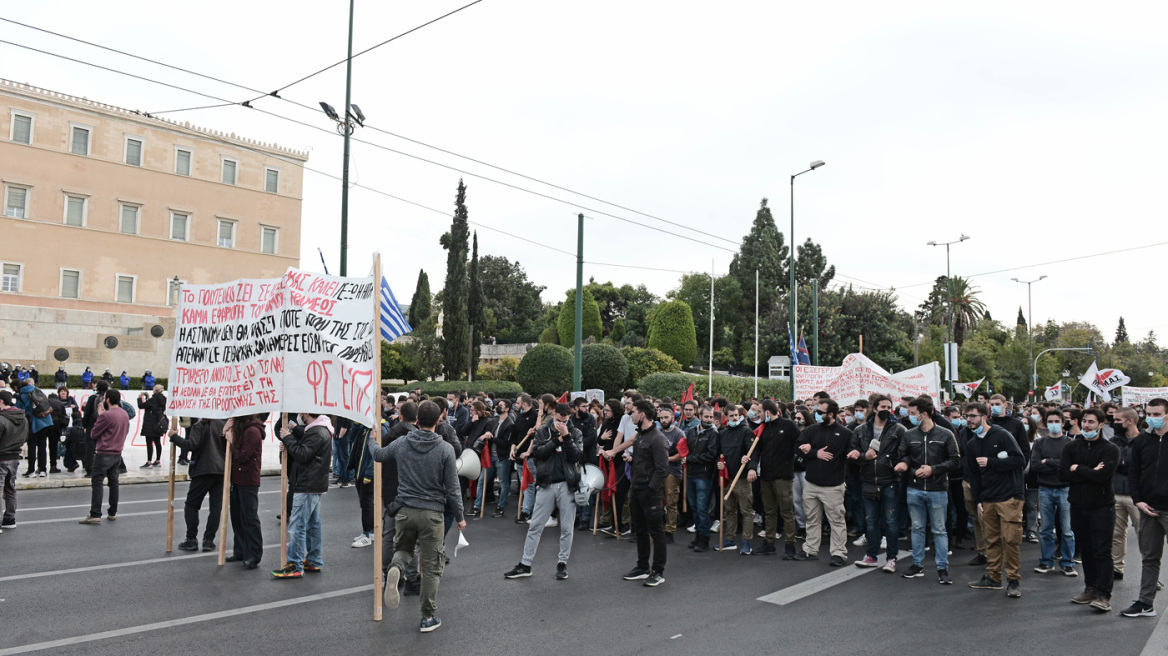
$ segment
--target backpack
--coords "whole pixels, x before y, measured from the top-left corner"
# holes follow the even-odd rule
[[[42,390],[34,387],[31,392],[27,393],[28,400],[30,404],[30,410],[34,416],[41,418],[48,417],[52,411],[52,407],[47,397]]]

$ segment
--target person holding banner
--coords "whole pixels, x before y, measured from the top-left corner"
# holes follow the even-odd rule
[[[231,482],[228,506],[234,539],[233,556],[226,558],[226,562],[242,562],[247,569],[255,569],[261,560],[263,551],[261,526],[258,513],[264,426],[258,415],[245,415],[227,420],[223,434],[231,450]]]
[[[292,508],[288,523],[288,562],[272,573],[275,578],[300,578],[304,571],[319,573],[323,570],[322,549],[321,500],[329,485],[329,467],[332,460],[332,444],[333,426],[328,416],[304,411],[301,421],[304,426],[291,429],[283,426],[280,432],[281,449],[289,459],[289,491],[292,495]]]
[[[203,418],[191,427],[187,438],[183,438],[177,430],[170,431],[168,437],[177,446],[192,453],[195,460],[188,472],[190,482],[184,506],[184,516],[186,527],[186,539],[176,547],[184,551],[199,551],[198,537],[199,513],[204,497],[209,497],[209,512],[202,545],[202,551],[213,551],[220,521],[226,444],[223,438],[226,420]]]

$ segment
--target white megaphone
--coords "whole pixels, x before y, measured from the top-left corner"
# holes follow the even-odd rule
[[[456,468],[458,476],[471,480],[477,480],[481,473],[481,469],[480,456],[472,449],[463,449],[462,453],[456,460]]]
[[[597,465],[585,464],[584,471],[580,483],[580,488],[588,488],[592,492],[598,492],[602,491],[605,485],[605,479],[602,471]]]

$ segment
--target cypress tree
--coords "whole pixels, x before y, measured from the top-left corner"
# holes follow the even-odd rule
[[[469,319],[469,337],[473,346],[473,351],[469,365],[472,377],[476,374],[481,348],[482,337],[486,324],[485,302],[482,283],[480,279],[480,266],[478,252],[477,230],[473,236],[472,252],[469,275],[468,315]]]
[[[429,320],[431,309],[431,300],[430,287],[427,274],[424,270],[420,270],[415,291],[410,304],[407,320],[412,328],[417,329],[423,321]]]
[[[440,238],[440,244],[448,251],[446,278],[443,294],[442,357],[444,375],[447,380],[458,380],[465,370],[467,349],[469,342],[467,305],[468,301],[467,257],[469,232],[468,223],[468,211],[465,203],[467,187],[460,178],[456,196],[456,207],[452,222],[451,230]]]

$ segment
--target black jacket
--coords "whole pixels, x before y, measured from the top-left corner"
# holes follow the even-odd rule
[[[794,476],[795,445],[800,432],[793,421],[779,417],[765,423],[760,436],[760,441],[756,449],[760,466],[759,478],[763,480],[792,480]]]
[[[1133,443],[1135,438],[1128,439],[1125,434],[1121,432],[1116,432],[1111,442],[1119,448],[1119,459],[1113,480],[1114,493],[1118,495],[1130,495],[1128,479],[1128,474]]]
[[[829,426],[825,424],[815,424],[804,429],[797,441],[797,445],[810,444],[811,450],[803,456],[806,470],[805,480],[815,485],[823,487],[834,487],[845,483],[846,466],[848,461],[847,454],[854,450],[859,451],[859,445],[855,435],[841,423],[837,421]],[[832,460],[826,461],[819,458],[817,452],[824,448],[833,456]]]
[[[898,461],[908,465],[908,486],[927,491],[948,491],[949,487],[948,473],[961,467],[960,453],[953,432],[935,424],[927,434],[920,425],[905,433],[899,442]],[[926,464],[932,468],[932,475],[926,478],[916,477],[915,471]]]
[[[538,410],[533,407],[530,411],[524,412],[513,411],[511,414],[514,424],[514,443],[517,444],[526,438],[529,430],[536,427],[538,419]],[[523,448],[519,449],[520,452],[525,451],[530,442],[524,442]]]
[[[224,475],[226,441],[223,437],[225,420],[219,419],[201,419],[190,429],[186,439],[177,433],[169,439],[179,447],[192,453],[188,470],[189,477],[193,478],[201,476],[220,476]]]
[[[138,408],[145,411],[142,420],[140,435],[150,437],[161,436],[167,432],[167,427],[163,424],[167,405],[167,400],[163,393],[151,395],[144,403],[139,396],[137,403]]]
[[[686,474],[688,478],[699,480],[710,480],[716,473],[715,465],[718,457],[717,446],[718,430],[712,425],[707,429],[703,429],[699,426],[688,431],[686,437],[689,454],[685,460]]]
[[[669,472],[668,454],[669,448],[668,441],[659,429],[654,425],[647,430],[638,430],[633,448],[631,489],[636,490],[647,489],[658,495],[663,493],[665,479]]]
[[[289,458],[289,493],[318,494],[327,492],[332,455],[332,436],[326,427],[319,425],[304,429],[298,427],[294,428],[291,434],[282,440],[286,450],[285,456]]]
[[[1133,441],[1128,472],[1128,485],[1133,503],[1146,503],[1154,509],[1168,512],[1168,449],[1162,448],[1164,439],[1154,432],[1144,431]]]
[[[496,458],[500,460],[504,460],[510,458],[510,448],[516,442],[515,435],[515,424],[509,412],[508,417],[496,425],[493,441]]]
[[[583,452],[582,463],[587,464],[597,464],[597,428],[595,419],[589,412],[585,411],[582,415],[574,413],[570,416],[570,425],[581,431],[582,436]]]
[[[1027,429],[1023,422],[1016,417],[1011,416],[991,417],[990,418],[991,424],[998,426],[1008,431],[1014,439],[1025,459],[1027,465],[1029,465],[1031,456],[1031,445],[1028,438]]]
[[[747,423],[744,419],[737,427],[726,426],[719,434],[715,452],[715,456],[725,456],[726,465],[732,480],[742,465],[741,458],[747,454],[754,439],[754,433],[747,427]],[[759,456],[756,449],[747,466],[748,469],[757,469]]]
[[[0,461],[21,460],[20,450],[27,441],[29,436],[29,425],[25,413],[18,408],[14,407],[0,413]]]
[[[900,457],[899,452],[900,442],[906,432],[904,426],[890,419],[886,422],[877,439],[875,435],[875,418],[870,418],[854,431],[861,454],[860,459],[860,467],[864,493],[870,495],[879,493],[881,489],[896,483],[902,476],[893,470]],[[874,440],[878,441],[880,447],[874,460],[867,460],[866,455]]]
[[[1066,444],[1060,457],[1058,473],[1060,479],[1070,485],[1068,496],[1072,509],[1086,509],[1113,508],[1115,501],[1112,480],[1119,458],[1119,447],[1101,437],[1091,440],[1077,438]],[[1104,464],[1102,469],[1094,469],[1100,463]],[[1078,465],[1074,471],[1069,470],[1072,465]]]
[[[557,467],[561,467],[565,481],[570,491],[575,492],[578,488],[580,476],[580,465],[583,451],[582,438],[580,431],[569,426],[569,435],[561,442],[557,437],[558,433],[553,428],[554,418],[549,418],[536,432],[533,437],[534,443],[532,455],[536,463],[535,470],[536,482],[537,486],[547,486],[552,482],[554,471]]]
[[[983,437],[976,437],[968,427],[961,429],[972,434],[965,438],[966,447],[963,462],[965,480],[969,482],[974,504],[1001,502],[1013,499],[1024,499],[1025,493],[1023,475],[1026,460],[1019,446],[1009,432],[999,426],[991,425]],[[988,460],[986,468],[980,467],[975,460],[985,456]]]

